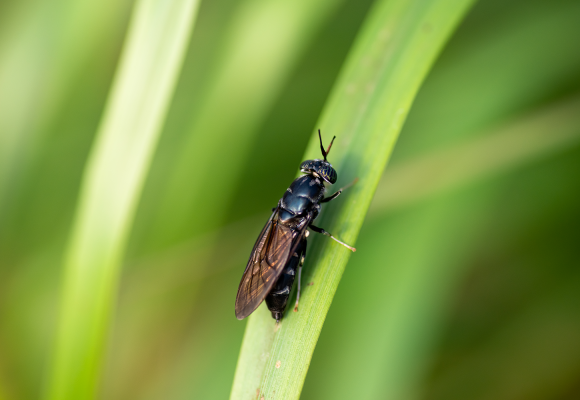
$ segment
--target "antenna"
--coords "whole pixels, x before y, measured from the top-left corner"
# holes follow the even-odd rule
[[[324,158],[324,161],[326,161],[327,151],[326,153],[322,143],[321,134],[320,129],[318,129],[320,144],[322,154]]]
[[[326,158],[330,150],[336,136],[334,136],[327,150],[325,152],[322,142],[320,129],[318,129],[320,144],[322,154],[324,158],[324,161],[328,161],[327,160]]]
[[[327,150],[326,149],[326,154],[327,156],[329,152],[336,136],[334,136]]]

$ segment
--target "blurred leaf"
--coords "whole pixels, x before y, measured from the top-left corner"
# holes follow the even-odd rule
[[[197,9],[197,0],[167,2],[151,0],[140,0],[136,5],[119,69],[94,147],[87,165],[74,226],[68,248],[59,331],[47,398],[58,399],[92,398],[95,394],[112,305],[115,299],[118,276],[127,237],[138,198],[176,80]]]
[[[57,285],[66,233],[69,229],[80,180],[80,169],[84,165],[89,144],[94,135],[112,73],[112,66],[118,56],[120,37],[124,34],[132,0],[90,2],[24,0],[17,2],[4,2],[0,7],[0,275],[0,373],[9,386],[9,398],[38,398],[42,386],[50,345],[53,341]]]
[[[386,258],[384,245],[378,244],[375,253],[369,243],[362,258],[353,268],[358,273],[369,277],[372,272],[364,272],[365,266],[372,263],[376,265],[389,264],[389,258],[398,259],[399,267],[404,270],[420,268],[419,264],[405,267],[401,265],[402,256],[395,250],[405,248],[399,241],[385,240],[396,232],[400,232],[400,228],[376,231],[385,212],[432,198],[440,193],[455,192],[460,187],[480,181],[484,178],[524,167],[540,158],[544,158],[580,140],[580,104],[576,98],[533,111],[482,134],[468,134],[473,138],[441,150],[436,149],[388,168],[381,179],[369,213],[379,221],[371,222],[373,234],[365,234],[364,243],[372,237],[380,238],[380,242],[393,242]],[[147,332],[154,332],[158,326],[168,335],[168,327],[163,324],[167,315],[179,315],[178,310],[184,308],[190,314],[190,306],[184,303],[183,294],[190,292],[195,282],[207,279],[208,275],[224,272],[239,264],[238,260],[246,258],[251,238],[240,239],[247,231],[259,231],[267,215],[259,215],[228,226],[208,235],[190,241],[167,251],[140,260],[127,278],[129,283],[121,311],[125,310],[119,319],[126,332],[141,332],[140,339]],[[446,243],[452,242],[451,226],[454,219],[469,221],[469,225],[456,229],[462,237],[477,227],[471,218],[458,213],[458,200],[451,196],[451,205],[444,209],[453,211],[433,221],[446,221]],[[435,266],[435,258],[440,256],[444,248],[448,248],[450,253],[466,253],[456,241],[450,249],[432,238],[426,242],[435,243],[437,254],[426,253],[430,261],[424,264],[431,271]],[[367,295],[356,295],[347,302],[352,305],[357,304],[392,301],[388,295],[382,295],[380,299],[369,300]],[[430,219],[425,212],[414,211],[421,215],[417,227],[407,220],[404,225],[413,227],[418,232],[426,229],[426,221]],[[326,396],[330,398],[348,390],[335,383],[336,390],[327,389],[331,385],[321,383]],[[116,347],[116,354],[125,352],[137,338],[128,337]],[[223,248],[231,249],[227,254],[214,254],[211,244],[217,236]],[[344,327],[334,328],[335,341],[354,334]],[[448,259],[439,263],[447,270],[454,269],[457,274],[463,274],[462,269]],[[393,272],[385,272],[388,276],[372,278],[373,282],[394,281]],[[361,320],[379,317],[376,312],[369,310],[373,315],[358,312]],[[174,379],[181,374],[179,366],[175,370],[164,368]],[[343,342],[341,356],[346,361],[350,353]],[[342,361],[329,363],[353,373],[342,365],[352,363]],[[417,293],[428,295],[420,284],[416,283]],[[432,288],[428,293],[432,296],[426,304],[432,304],[436,296]],[[194,263],[207,266],[200,269],[186,267]],[[443,291],[448,290],[454,280],[441,285]],[[366,366],[373,371],[380,368],[367,361]],[[471,202],[471,215],[476,214],[475,203]],[[379,257],[381,261],[367,261],[368,257]],[[158,265],[163,265],[164,273],[159,275]],[[439,206],[432,209],[441,214],[443,208]],[[208,354],[208,359],[215,360],[216,353]],[[130,359],[134,362],[141,359],[134,354]],[[423,348],[413,341],[412,348]],[[182,377],[191,383],[193,376]],[[175,380],[164,388],[176,386]],[[445,274],[441,271],[440,277],[449,277],[449,273]],[[303,395],[315,396],[311,390]],[[142,304],[149,304],[143,313]],[[348,319],[344,309],[341,317]],[[164,301],[168,307],[159,307]],[[324,394],[316,392],[315,398]],[[462,165],[461,170],[452,167]],[[195,359],[202,357],[196,352]],[[359,347],[358,353],[365,354]],[[380,354],[375,347],[374,354]],[[396,323],[403,329],[404,324]],[[421,276],[415,274],[407,278]],[[422,311],[414,311],[418,316]],[[387,379],[384,375],[379,380]]]
[[[517,173],[512,173],[500,181],[501,187],[477,249],[470,256],[471,271],[462,284],[454,302],[448,306],[450,317],[424,388],[424,398],[479,398],[520,400],[529,399],[576,398],[579,372],[577,338],[580,333],[578,309],[571,300],[580,286],[577,227],[580,222],[580,214],[577,205],[580,201],[580,187],[577,173],[580,169],[580,147],[576,146],[557,156],[552,156]]]
[[[567,389],[575,386],[580,368],[580,343],[577,339],[580,334],[580,314],[575,300],[580,289],[580,281],[576,275],[567,284],[560,286],[550,294],[540,297],[482,341],[480,345],[468,354],[456,354],[453,362],[448,365],[437,375],[438,379],[429,389],[425,398],[434,399],[495,399],[499,400],[565,398]]]
[[[23,185],[31,179],[29,170],[38,157],[42,156],[49,126],[60,111],[67,93],[74,89],[75,79],[95,51],[105,43],[109,43],[122,26],[122,21],[131,0],[124,1],[78,2],[71,0],[59,0],[48,3],[34,0],[15,3],[0,20],[0,106],[0,235],[7,240],[11,237],[2,231],[12,224],[18,225],[21,221],[16,220],[23,214],[15,212],[23,199],[29,200],[21,193]],[[100,29],[104,25],[108,26],[106,30]]]
[[[536,161],[539,157],[546,157],[575,144],[580,140],[580,97],[566,100],[533,112],[480,134],[471,135],[474,139],[459,141],[445,148],[432,151],[404,162],[400,162],[387,169],[381,180],[373,201],[371,211],[378,214],[386,209],[403,206],[455,187],[476,181],[488,175]]]
[[[340,181],[344,184],[358,176],[360,181],[340,202],[341,207],[329,203],[322,225],[335,235],[348,242],[355,241],[377,184],[416,92],[441,47],[470,4],[468,1],[438,1],[415,3],[389,1],[377,3],[372,10],[356,44],[320,123],[322,130],[338,137],[331,157],[340,172],[348,176]],[[262,320],[271,318],[262,306],[250,319],[239,360],[231,398],[249,398],[255,396],[258,387],[262,396],[277,396],[290,399],[299,397],[309,363],[325,317],[350,254],[338,244],[315,239],[311,247],[305,281],[320,282],[305,290],[298,314],[289,312],[278,327],[272,321],[269,330]],[[260,336],[267,338],[274,335],[273,347],[263,346],[269,339],[257,343],[248,341],[250,337]],[[312,140],[305,159],[319,154],[318,141]],[[255,364],[255,360],[263,359],[268,354],[268,362]],[[335,252],[324,250],[333,245]],[[255,379],[263,372],[262,380]],[[254,371],[251,378],[246,371]],[[329,214],[334,218],[330,223]]]
[[[580,55],[578,48],[580,4],[577,0],[479,0],[465,18],[421,86],[357,240],[358,251],[335,293],[300,398],[390,398],[543,400],[579,398],[578,315],[573,299],[578,287],[579,133]],[[271,207],[291,181],[312,127],[321,128],[328,141],[336,127],[314,125],[327,96],[372,0],[326,0],[319,2],[280,0],[217,0],[202,3],[154,156],[144,163],[147,176],[137,204],[126,216],[132,233],[120,252],[129,261],[110,275],[122,274],[119,301],[113,296],[115,314],[99,384],[99,397],[111,400],[225,398],[230,389],[245,324],[233,319],[233,298],[247,254]],[[0,3],[0,385],[0,399],[39,398],[54,342],[61,262],[87,160],[118,61],[133,0],[91,2],[25,0]],[[340,184],[352,181],[358,160],[343,158],[344,147],[360,144],[340,130],[330,159],[341,174]],[[359,185],[325,208],[321,225],[343,239],[352,239],[349,223],[332,221],[330,215],[358,193]],[[303,279],[306,301],[323,279],[312,280],[316,246],[328,238],[312,238]],[[274,322],[265,314],[263,328],[253,330],[258,340],[275,341],[276,335],[262,336]],[[282,330],[301,316],[289,313]],[[321,157],[315,143],[310,156]],[[389,89],[398,94],[397,81]],[[372,117],[360,119],[373,125]]]
[[[418,387],[424,375],[456,289],[471,265],[468,258],[486,235],[483,228],[498,215],[492,206],[502,202],[496,199],[502,187],[497,172],[513,173],[512,166],[552,155],[554,150],[573,144],[580,138],[579,103],[574,99],[535,112],[496,130],[491,134],[442,150],[431,151],[416,160],[401,162],[398,167],[386,171],[383,184],[390,185],[396,196],[373,200],[372,216],[365,225],[360,237],[367,247],[353,260],[345,278],[348,282],[335,299],[330,318],[312,365],[312,373],[307,379],[303,397],[320,399],[377,398],[419,399]],[[494,172],[496,179],[490,183],[480,178]],[[456,391],[448,390],[440,398],[448,398]],[[463,179],[449,179],[465,173],[470,176]],[[435,191],[421,189],[432,182]],[[390,198],[401,199],[401,202],[390,202]],[[465,381],[465,377],[446,384]],[[473,397],[464,393],[457,398]],[[469,375],[479,376],[481,372]]]
[[[473,266],[469,261],[493,252],[487,248],[477,253],[474,238],[503,241],[505,225],[497,222],[518,214],[518,210],[529,209],[512,224],[519,227],[528,221],[531,214],[545,215],[537,206],[539,193],[528,193],[515,197],[512,188],[524,172],[554,155],[551,151],[558,150],[560,158],[576,142],[575,136],[580,132],[573,100],[561,100],[562,95],[577,94],[578,54],[570,57],[580,25],[575,22],[580,3],[571,1],[543,2],[511,2],[483,1],[478,3],[445,50],[418,95],[383,181],[386,186],[380,187],[365,225],[371,232],[361,234],[360,242],[370,246],[348,269],[319,342],[302,397],[315,399],[363,397],[374,390],[375,397],[384,398],[398,389],[414,398],[422,398],[416,391],[425,376],[447,317],[453,307],[453,297],[467,270]],[[483,204],[476,195],[473,204],[447,211],[433,237],[407,234],[408,243],[384,236],[389,227],[380,230],[373,221],[388,211],[391,217],[382,223],[391,223],[403,213],[413,222],[408,206],[416,213],[445,196],[452,205],[473,190],[480,190]],[[403,268],[408,257],[415,260],[415,252],[430,252],[425,256],[425,276],[415,273],[416,282],[410,284],[406,274],[383,271],[392,267]],[[450,341],[468,340],[467,333],[459,331],[465,324],[457,323]],[[476,230],[482,214],[493,226],[484,235]],[[538,192],[554,197],[554,188],[535,181]],[[407,301],[397,301],[391,290],[402,292],[398,285],[407,287]],[[401,332],[398,351],[395,343],[387,344],[387,333]],[[459,378],[441,397],[450,396],[464,384]],[[497,293],[490,288],[490,296],[473,305],[482,309]],[[465,220],[460,242],[453,243],[462,216]],[[507,174],[515,175],[509,184],[497,186],[497,181]],[[398,250],[403,245],[410,249],[407,256]],[[414,228],[420,233],[424,228],[418,221]],[[566,173],[563,169],[560,174],[551,174],[551,180]],[[453,364],[455,353],[444,360]],[[480,152],[470,146],[485,145]],[[522,162],[514,172],[512,162]],[[518,279],[527,280],[524,269]],[[431,278],[430,286],[424,287],[426,278]],[[562,190],[571,183],[561,181]],[[407,230],[407,224],[401,223],[398,228]],[[376,322],[388,318],[389,324]],[[502,157],[510,152],[509,162]],[[514,289],[514,281],[505,288]],[[447,290],[452,296],[440,296]],[[444,244],[433,248],[432,242]],[[499,140],[502,131],[506,141]],[[486,210],[494,204],[495,211]],[[549,143],[553,134],[554,146]]]
[[[442,317],[464,268],[464,261],[479,236],[494,191],[485,186],[459,192],[455,191],[387,215],[377,215],[368,221],[360,235],[365,244],[360,256],[352,260],[345,275],[348,282],[340,290],[340,296],[336,296],[320,346],[322,354],[316,353],[312,366],[313,375],[308,377],[303,398],[347,399],[360,396],[360,398],[410,399],[417,398],[418,382],[423,375],[426,361],[443,323]],[[353,381],[358,385],[348,384]]]
[[[147,250],[167,246],[198,234],[207,232],[222,223],[242,175],[243,169],[259,128],[301,56],[318,32],[344,0],[307,1],[286,0],[270,2],[259,0],[242,1],[229,26],[219,52],[215,69],[209,74],[203,91],[198,94],[204,100],[190,117],[188,135],[184,136],[175,152],[165,154],[172,168],[165,176],[158,175],[158,181],[150,183],[158,196],[149,200],[140,212],[148,220],[141,222],[148,227],[137,231]]]
[[[107,367],[107,394],[126,398],[125,391],[135,394],[128,381],[147,382],[138,386],[143,393],[171,391],[172,395],[190,390],[197,394],[220,374],[230,379],[231,372],[222,366],[215,355],[202,359],[193,349],[207,353],[208,346],[197,342],[198,336],[215,326],[194,324],[191,315],[203,304],[205,312],[210,313],[220,292],[211,293],[209,299],[201,294],[207,292],[193,276],[206,277],[222,269],[224,260],[238,252],[231,250],[246,242],[237,237],[225,253],[219,227],[225,222],[248,220],[259,206],[270,207],[267,193],[276,189],[268,175],[280,178],[275,168],[257,173],[247,165],[257,153],[283,165],[283,157],[298,157],[303,150],[304,141],[294,137],[294,121],[284,126],[292,132],[292,143],[287,146],[288,139],[277,132],[260,133],[268,142],[256,141],[257,133],[283,89],[291,84],[297,62],[302,63],[302,68],[311,63],[308,54],[323,46],[330,55],[325,62],[341,63],[351,39],[352,21],[346,28],[334,20],[334,13],[345,14],[341,7],[344,1],[300,2],[283,0],[271,4],[253,0],[236,2],[228,20],[219,19],[223,33],[212,38],[215,54],[192,61],[183,79],[188,82],[187,98],[171,106],[184,108],[164,132],[148,178],[131,237],[132,249],[128,257],[136,258],[170,249],[199,241],[205,249],[192,258],[186,253],[186,263],[173,264],[171,260],[154,257],[149,273],[135,274],[144,278],[130,285],[129,303],[122,303],[123,308],[116,321],[114,336],[114,354]],[[319,108],[334,76],[327,68],[321,68],[327,76],[312,85],[319,91],[322,82],[323,96],[313,90],[300,92],[301,96],[317,95]],[[180,368],[195,368],[199,363],[202,376],[194,378],[174,371]],[[318,37],[323,29],[334,42],[330,47]],[[204,72],[194,62],[215,66]],[[199,32],[197,23],[194,37],[208,34],[207,29]],[[232,334],[229,341],[239,347],[239,338]],[[237,351],[228,360],[234,369]],[[131,262],[128,269],[141,268],[141,264]],[[366,11],[367,0],[356,5]],[[260,194],[239,196],[241,187],[247,193]],[[146,368],[155,357],[157,367]],[[202,4],[200,18],[208,17]],[[153,304],[144,315],[143,304]],[[318,113],[318,107],[310,110],[311,118]],[[157,346],[163,346],[163,356],[158,355]],[[259,187],[248,190],[248,181]],[[166,282],[178,283],[178,287],[166,286]],[[184,377],[178,384],[175,377]],[[251,51],[242,51],[251,45]],[[300,135],[306,139],[306,131]]]
[[[580,141],[580,98],[573,98],[536,110],[469,139],[444,149],[437,149],[396,164],[386,169],[378,184],[369,212],[375,217],[396,208],[412,205],[443,192],[453,191],[463,186],[503,172],[509,172],[566,149]],[[134,261],[133,276],[129,277],[137,290],[156,292],[155,296],[164,297],[182,282],[183,276],[179,268],[196,260],[206,260],[217,265],[210,270],[204,268],[188,270],[193,279],[197,280],[214,273],[216,268],[227,269],[233,267],[231,254],[220,254],[224,261],[216,261],[210,245],[218,236],[222,247],[230,249],[239,247],[244,255],[252,239],[246,239],[244,244],[239,244],[240,236],[249,230],[259,230],[268,215],[263,213],[241,221],[233,223],[164,251]],[[159,278],[156,267],[163,262],[166,274]],[[462,165],[461,170],[453,167],[458,165]],[[161,284],[160,278],[167,281]],[[144,296],[133,294],[137,298]]]
[[[580,27],[576,17],[580,12],[580,2],[572,0],[538,1],[514,1],[488,0],[477,2],[440,57],[418,95],[392,159],[393,163],[434,149],[446,147],[471,135],[478,135],[495,125],[562,98],[573,96],[580,90],[580,52],[576,52],[576,41],[572,38],[580,36]]]

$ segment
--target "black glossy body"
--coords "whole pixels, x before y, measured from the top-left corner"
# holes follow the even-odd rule
[[[282,318],[285,309],[290,295],[295,278],[297,269],[302,258],[305,254],[306,250],[307,242],[305,238],[303,238],[285,268],[275,285],[265,299],[268,308],[271,312],[274,319],[279,320]]]
[[[320,201],[324,198],[325,187],[320,175],[316,176],[309,170],[310,174],[301,176],[293,181],[279,202],[279,217],[280,223],[294,229],[307,228],[318,215],[320,211]],[[306,238],[303,237],[295,252],[291,256],[282,274],[269,294],[266,298],[267,307],[272,313],[273,318],[277,320],[281,319],[291,292],[297,269],[300,261],[306,250]],[[336,174],[328,162],[326,162],[331,169]],[[323,160],[312,160],[304,163],[315,161]]]
[[[334,138],[326,151],[323,149],[321,136],[319,131],[320,146],[324,160],[317,159],[304,161],[300,166],[301,172],[305,174],[295,179],[279,201],[270,218],[262,230],[255,244],[238,288],[235,310],[237,319],[244,319],[257,309],[264,299],[274,319],[279,321],[283,316],[298,270],[298,290],[295,311],[297,311],[300,292],[300,273],[307,247],[308,229],[326,235],[353,251],[357,249],[342,242],[323,229],[311,224],[320,213],[320,204],[333,200],[341,193],[343,188],[325,199],[324,195],[326,190],[325,183],[334,184],[337,179],[337,173],[326,159]]]
[[[303,220],[310,215],[312,220],[316,218],[320,210],[319,202],[323,198],[325,191],[325,187],[321,179],[312,175],[305,175],[296,179],[287,190],[283,197],[279,202],[280,212],[280,218],[281,222],[289,226],[295,227],[300,226]]]

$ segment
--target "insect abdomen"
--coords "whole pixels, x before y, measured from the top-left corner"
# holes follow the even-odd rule
[[[266,298],[265,298],[268,309],[271,311],[273,318],[280,320],[286,307],[292,288],[298,266],[305,249],[305,239],[302,239],[301,243],[298,245],[294,254],[289,260],[282,274]]]

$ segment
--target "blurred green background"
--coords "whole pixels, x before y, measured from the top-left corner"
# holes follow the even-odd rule
[[[318,342],[302,394],[303,399],[580,399],[580,114],[580,2],[569,0],[481,0],[473,7],[450,40],[419,92],[378,190]],[[98,397],[104,399],[221,399],[228,398],[246,322],[235,320],[233,306],[237,286],[254,241],[270,211],[294,177],[313,129],[358,31],[373,3],[369,0],[296,1],[218,0],[202,2],[187,53],[138,205],[125,255]],[[79,2],[27,0],[0,4],[0,399],[42,398],[48,384],[58,317],[64,254],[70,235],[83,174],[119,60],[133,4],[128,1]]]

